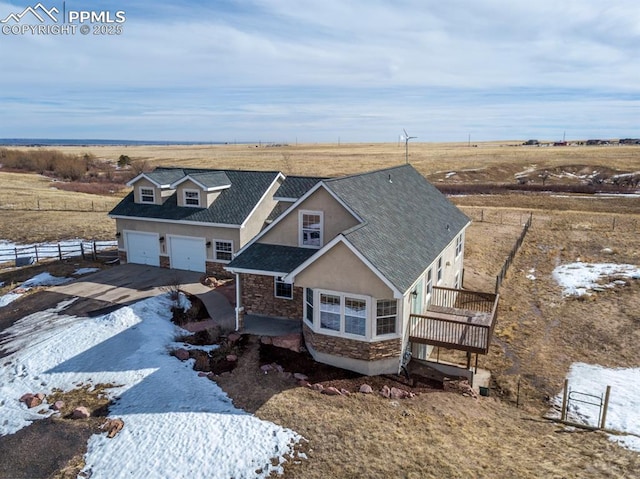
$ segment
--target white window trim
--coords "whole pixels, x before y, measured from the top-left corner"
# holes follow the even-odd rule
[[[440,285],[443,281],[444,277],[444,268],[442,256],[441,256],[437,259],[436,264],[436,285]]]
[[[315,333],[327,336],[332,336],[361,341],[366,342],[374,342],[393,339],[400,338],[401,305],[397,302],[396,325],[396,332],[382,335],[377,335],[377,303],[378,299],[385,300],[398,300],[395,298],[376,298],[359,294],[313,288],[313,320],[311,323],[307,318],[307,306],[306,295],[309,288],[305,288],[304,307],[304,321]],[[366,311],[365,336],[345,332],[345,321],[344,312],[345,304],[344,297],[362,300],[366,302]],[[322,328],[320,324],[320,294],[336,295],[341,297],[340,330],[338,331]]]
[[[463,250],[463,235],[461,234],[456,238],[455,253],[455,257],[456,261],[461,255]]]
[[[138,194],[139,202],[145,204],[154,204],[156,203],[155,196],[156,198],[155,192],[155,188],[151,187],[141,186],[138,189]],[[143,200],[143,196],[150,196],[147,194],[143,194],[142,190],[147,190],[151,191],[151,195],[153,199],[152,201],[147,201]]]
[[[304,288],[304,297],[303,299],[304,303],[303,320],[307,322],[307,324],[311,326],[312,330],[314,329],[315,318],[316,310],[316,290],[311,288]],[[311,304],[312,312],[312,317],[310,322],[308,316],[308,312],[309,304],[307,300],[307,295],[309,290],[313,291],[312,292],[312,306]]]
[[[222,263],[226,263],[224,264],[230,263],[233,258],[234,252],[234,247],[233,240],[219,239],[214,239],[212,240],[213,252],[213,259],[215,262]],[[215,244],[219,242],[224,243],[229,243],[231,246],[231,260],[227,260],[217,258],[218,252],[218,251]],[[224,251],[224,253],[229,253],[226,251]]]
[[[433,287],[433,268],[429,268],[425,274],[425,301],[424,299],[425,306],[429,305]]]
[[[277,287],[278,283],[283,284],[288,284],[283,281],[281,277],[274,277],[274,297],[279,299],[292,300],[293,298],[293,286],[294,285],[290,284],[291,288],[291,295],[289,296],[281,296],[277,294]],[[305,300],[306,302],[306,297]]]
[[[194,189],[188,189],[184,188],[182,193],[183,199],[183,206],[188,207],[199,208],[201,204],[201,194],[200,190]],[[197,195],[198,204],[196,205],[188,204],[187,201],[187,193],[196,193]],[[192,199],[194,198],[190,198],[188,199]]]
[[[385,338],[383,339],[393,338],[398,336],[399,322],[399,313],[400,309],[398,304],[398,300],[393,298],[382,298],[378,299],[374,299],[376,307],[373,316],[373,326],[374,330],[372,335],[377,338]],[[377,316],[377,301],[395,301],[396,305],[395,324],[395,330],[393,333],[377,334],[377,320],[380,318],[386,318],[391,317],[390,315],[382,316]]]
[[[324,218],[323,211],[303,210],[299,210],[298,215],[298,246],[303,248],[307,248],[318,249],[322,248],[324,244],[323,232],[324,228]],[[303,219],[304,215],[319,215],[320,219],[320,231],[319,229],[320,237],[320,243],[318,246],[314,245],[303,245]]]

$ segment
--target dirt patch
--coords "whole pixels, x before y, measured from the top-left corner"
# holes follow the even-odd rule
[[[35,479],[44,478],[67,479],[76,478],[84,465],[83,457],[86,452],[88,440],[92,435],[102,433],[100,427],[105,421],[105,417],[108,413],[109,401],[105,394],[105,389],[115,387],[112,385],[101,384],[96,386],[86,385],[74,390],[66,392],[56,390],[46,398],[48,404],[53,404],[57,401],[63,401],[64,405],[59,414],[37,421],[13,434],[0,437],[0,477],[15,479]],[[85,406],[91,413],[91,417],[86,419],[71,419],[72,411],[79,406]],[[45,405],[37,407],[45,409]]]

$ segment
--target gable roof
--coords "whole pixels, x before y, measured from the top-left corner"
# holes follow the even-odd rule
[[[269,272],[284,276],[292,271],[318,251],[317,249],[294,247],[290,246],[266,244],[262,243],[254,243],[240,255],[236,256],[228,266],[231,270],[258,271],[262,273]]]
[[[126,186],[133,186],[139,179],[144,178],[150,181],[156,186],[160,188],[169,188],[172,183],[185,176],[184,170],[177,168],[158,168],[150,172],[143,172],[128,182]]]
[[[175,192],[160,205],[135,203],[133,192],[129,193],[108,215],[115,217],[125,217],[145,219],[216,224],[232,226],[240,226],[249,216],[274,182],[283,175],[279,172],[191,169],[158,168],[152,172],[154,178],[168,178],[180,174],[180,178],[194,175],[209,184],[224,178],[219,175],[211,175],[211,173],[223,173],[232,186],[223,190],[208,208],[182,207],[177,205],[177,196]],[[178,180],[174,179],[171,184]]]
[[[306,193],[319,182],[327,178],[319,177],[295,176],[287,176],[282,184],[278,189],[274,195],[274,199],[282,201],[295,201]]]
[[[228,188],[231,186],[231,182],[227,175],[224,171],[206,171],[208,172],[192,173],[187,174],[180,179],[174,182],[170,187],[174,188],[185,181],[190,180],[206,191],[214,191]]]
[[[314,186],[282,215],[240,250],[237,255],[227,268],[271,271],[253,253],[253,249],[261,238],[317,190],[322,187],[361,222],[341,233],[334,239],[342,241],[353,251],[379,276],[400,292],[406,292],[429,265],[433,264],[442,252],[469,224],[470,220],[437,189],[409,164],[347,177],[323,180]],[[318,259],[332,247],[335,241],[327,237],[328,242],[290,271],[294,276]],[[251,254],[243,259],[243,255],[251,250]]]
[[[346,240],[393,284],[400,291],[407,291],[425,269],[436,260],[446,246],[469,224],[470,220],[437,189],[409,164],[396,167],[342,178],[326,180],[322,183],[362,218],[363,222],[342,233]]]

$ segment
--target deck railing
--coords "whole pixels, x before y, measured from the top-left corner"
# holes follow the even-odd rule
[[[423,314],[411,314],[409,340],[413,342],[483,354],[487,354],[497,317],[497,308],[499,296],[495,294],[445,288],[433,288],[431,301],[430,305]],[[480,316],[474,316],[476,313],[484,313]]]

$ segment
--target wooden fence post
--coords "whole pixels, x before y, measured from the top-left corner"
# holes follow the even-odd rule
[[[93,260],[96,261],[97,261],[97,247],[95,239],[93,242]]]
[[[85,258],[84,245],[81,241],[80,244],[80,246],[81,256],[84,261]]]
[[[566,421],[567,411],[568,388],[569,381],[565,377],[564,384],[563,397],[562,406],[561,421]]]
[[[607,413],[609,402],[611,386],[609,384],[606,389],[604,401],[603,411],[600,425],[599,425],[601,429],[605,429],[605,425]]]
[[[39,262],[38,249],[37,243],[34,247],[34,250],[36,259],[36,263],[38,263]]]
[[[58,253],[60,262],[62,259],[62,254],[61,245],[58,241],[57,245],[58,247]]]

